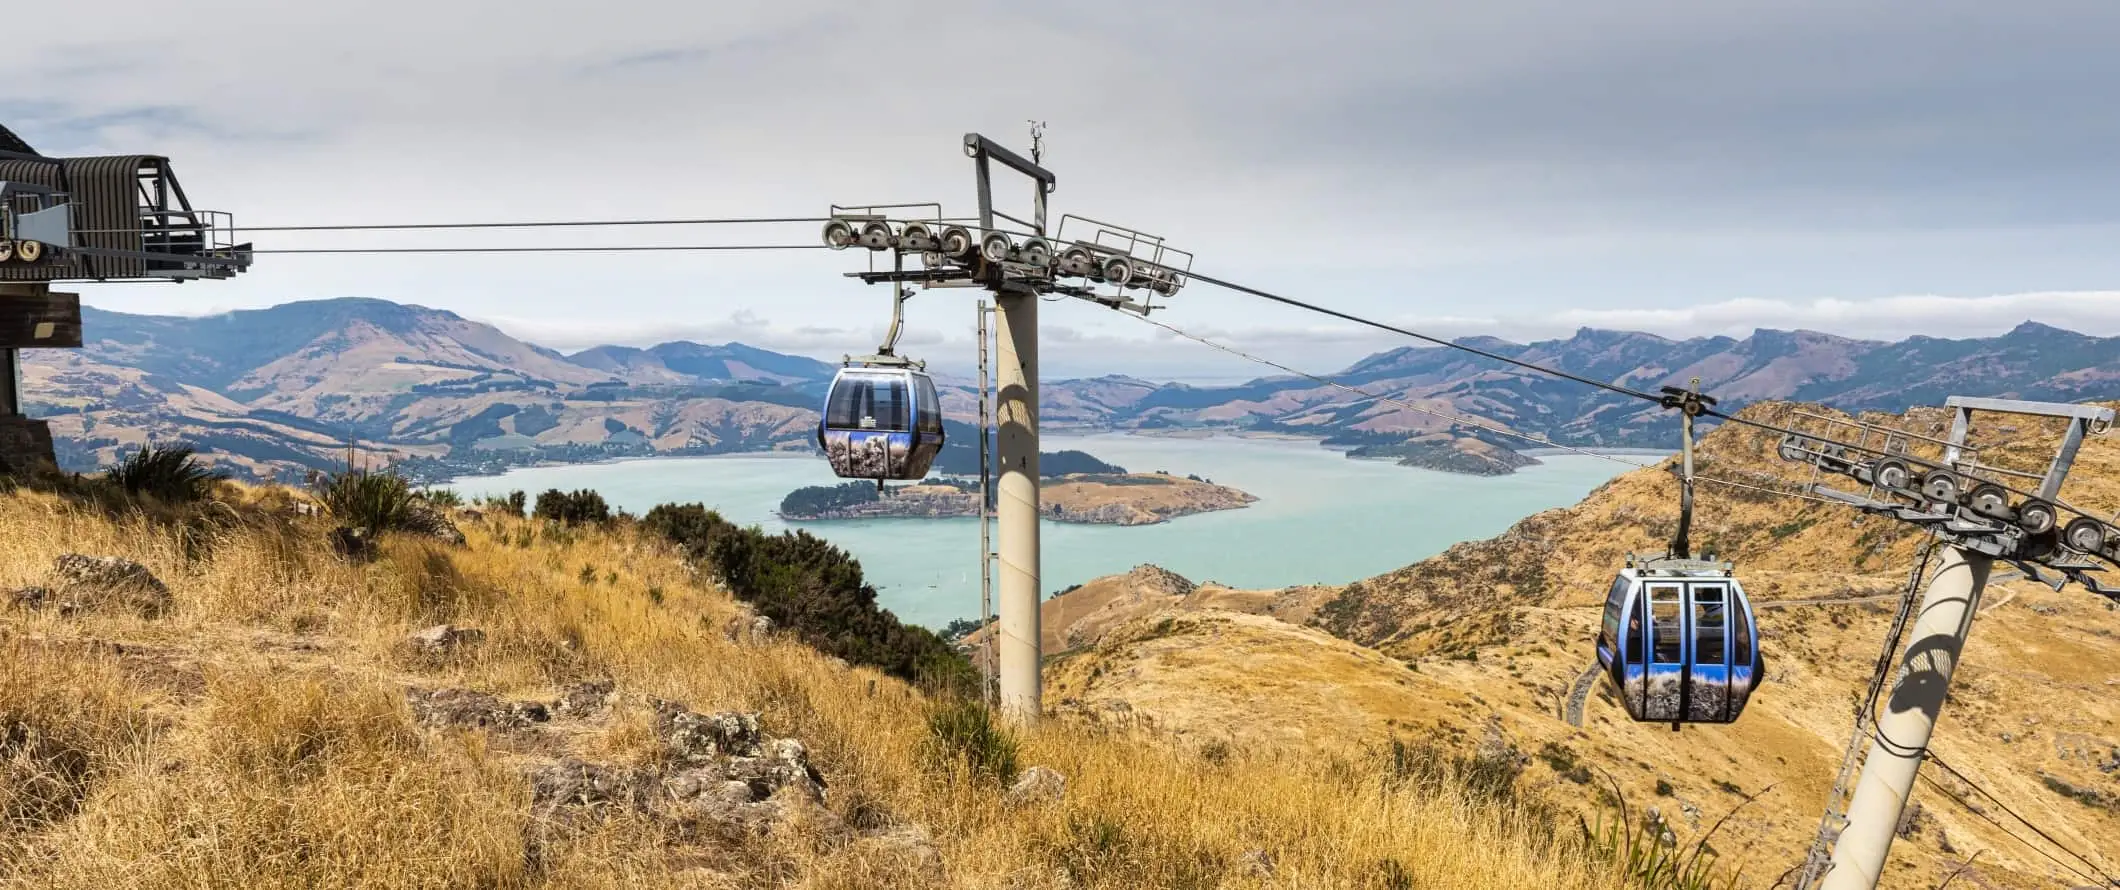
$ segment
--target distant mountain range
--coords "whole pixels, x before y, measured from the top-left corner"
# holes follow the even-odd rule
[[[344,464],[349,440],[426,478],[487,471],[534,460],[586,460],[615,456],[809,448],[816,407],[837,365],[745,345],[672,342],[645,349],[604,345],[568,355],[528,343],[450,312],[374,299],[333,299],[197,318],[134,315],[84,308],[86,349],[25,352],[30,413],[51,419],[65,465],[86,470],[145,440],[190,442],[241,476],[288,477]],[[1997,338],[1955,340],[1919,337],[1891,343],[1802,331],[1674,340],[1647,334],[1585,329],[1566,339],[1517,344],[1483,337],[1460,341],[1495,353],[1647,389],[1696,377],[1728,407],[1768,398],[1822,402],[1846,409],[1901,410],[1959,393],[2071,401],[2120,392],[2120,338],[2098,338],[2028,322]],[[1331,444],[1448,469],[1478,471],[1482,461],[1503,472],[1523,459],[1497,447],[1523,444],[1295,376],[1265,377],[1234,386],[1203,387],[1110,376],[1044,382],[1040,417],[1050,429],[1234,429],[1312,436]],[[1374,354],[1331,376],[1343,384],[1441,412],[1476,416],[1518,432],[1578,446],[1667,446],[1674,435],[1661,411],[1609,393],[1446,348],[1421,346]],[[945,411],[961,421],[975,414],[970,386],[945,386]]]

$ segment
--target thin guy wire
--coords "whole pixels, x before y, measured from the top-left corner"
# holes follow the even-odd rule
[[[2108,886],[2120,886],[2120,880],[2105,872],[2099,865],[2063,844],[2037,825],[2011,808],[1994,794],[1947,763],[1932,750],[1924,748],[1924,755],[1954,777],[1993,802],[2006,813],[2030,829],[2055,847],[2062,850],[2091,868],[2098,876],[2106,881]],[[2079,876],[2090,878],[2078,871]]]
[[[1968,802],[1926,774],[1919,777],[1932,788],[1942,794],[1968,812],[1978,817],[2011,839],[2043,856],[2071,874],[2086,881],[2097,882],[2098,878],[2084,872],[2067,862],[2060,859],[2044,848],[2034,844],[2004,826],[1992,817],[1976,809]],[[2064,847],[2064,852],[2070,852]]]

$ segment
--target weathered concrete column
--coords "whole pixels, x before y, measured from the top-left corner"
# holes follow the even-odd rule
[[[996,516],[998,525],[1000,702],[1003,714],[1021,726],[1035,725],[1041,712],[1040,544],[1037,341],[1037,296],[1024,293],[1004,293],[997,296],[997,437],[998,475]]]

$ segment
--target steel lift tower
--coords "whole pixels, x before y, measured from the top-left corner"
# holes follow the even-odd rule
[[[1796,880],[1798,890],[1867,890],[1876,886],[1958,664],[1993,564],[2001,560],[2058,590],[2071,581],[2094,593],[2120,601],[2120,590],[2096,576],[2120,561],[2120,528],[2061,499],[2064,483],[2084,436],[2110,428],[2116,412],[2101,406],[1953,396],[1946,402],[1953,421],[1947,438],[1938,439],[1855,420],[1797,411],[1813,434],[1790,434],[1778,446],[1781,459],[1814,466],[1812,491],[1878,515],[1922,528],[1934,536],[1943,557],[1915,611],[1913,627],[1881,715],[1864,703],[1813,847]],[[1986,463],[1970,440],[1975,411],[2064,422],[2063,440],[2043,473],[2010,469]],[[1817,481],[1821,475],[1853,480],[1862,489],[1829,487]],[[1868,752],[1851,790],[1849,781],[1866,740]]]
[[[973,132],[963,138],[963,151],[973,162],[979,214],[972,218],[945,217],[939,204],[834,205],[824,231],[826,245],[838,249],[865,247],[872,255],[891,254],[892,269],[847,273],[871,285],[978,288],[991,293],[994,299],[996,474],[999,699],[1003,713],[1022,725],[1034,724],[1041,713],[1040,542],[1038,400],[1038,308],[1043,295],[1060,295],[1147,315],[1156,295],[1170,296],[1184,285],[1192,256],[1166,246],[1160,237],[1081,217],[1063,215],[1055,231],[1048,233],[1047,199],[1056,187],[1056,176],[1041,165],[1038,148],[1030,159]],[[1028,220],[995,208],[995,165],[1031,180],[1032,202]]]
[[[172,281],[228,278],[248,268],[251,246],[234,244],[232,222],[226,214],[193,209],[165,158],[146,155],[66,158],[45,157],[4,127],[0,127],[0,472],[57,463],[47,423],[23,416],[20,349],[80,348],[83,344],[79,295],[51,291],[54,281]]]

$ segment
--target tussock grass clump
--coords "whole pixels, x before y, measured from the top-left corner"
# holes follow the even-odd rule
[[[1013,736],[984,704],[975,700],[957,699],[944,701],[934,706],[928,717],[928,727],[931,738],[927,754],[931,761],[946,769],[961,768],[973,776],[1005,786],[1014,780],[1018,771],[1018,746]]]
[[[154,498],[168,504],[184,504],[207,499],[226,475],[211,470],[195,458],[193,449],[183,446],[160,446],[148,444],[130,454],[118,464],[105,471],[105,478],[131,496]]]
[[[345,527],[359,531],[371,539],[394,531],[433,535],[441,531],[443,520],[404,478],[393,473],[354,470],[327,477],[319,482],[315,494],[326,513]]]

